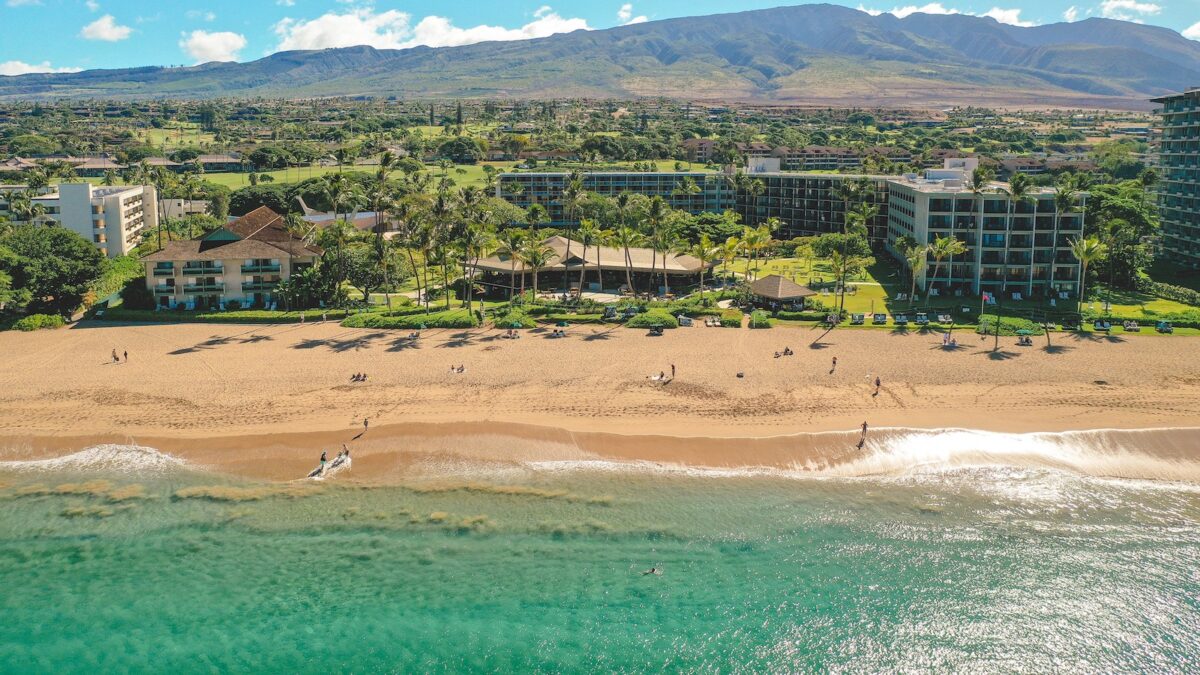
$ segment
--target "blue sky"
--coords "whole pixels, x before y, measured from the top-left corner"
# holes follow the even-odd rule
[[[99,68],[192,64],[216,60],[253,60],[284,49],[308,49],[365,44],[393,48],[419,45],[448,46],[488,40],[536,37],[583,28],[600,29],[633,22],[788,5],[788,0],[607,0],[481,0],[457,3],[435,0],[227,0],[147,2],[143,0],[0,0],[0,75]],[[1029,25],[1104,16],[1170,27],[1200,41],[1200,0],[947,0],[914,4],[867,0],[829,0],[873,12],[888,11],[902,16],[915,11],[985,15],[1007,23]]]

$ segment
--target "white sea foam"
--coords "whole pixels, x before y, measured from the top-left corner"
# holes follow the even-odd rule
[[[76,471],[145,474],[167,473],[185,467],[186,463],[180,459],[146,446],[114,444],[95,445],[67,455],[47,459],[0,461],[0,470],[25,471]]]
[[[1003,433],[964,429],[929,430],[900,428],[875,429],[862,449],[846,452],[836,449],[818,460],[808,457],[785,466],[746,466],[712,467],[637,460],[625,461],[600,459],[533,461],[526,464],[532,470],[549,473],[569,471],[636,472],[711,477],[841,478],[907,476],[975,468],[1008,467],[1057,470],[1084,476],[1200,483],[1200,429],[1096,430],[1050,433]],[[857,434],[844,433],[830,436],[831,448],[844,443],[857,443]]]

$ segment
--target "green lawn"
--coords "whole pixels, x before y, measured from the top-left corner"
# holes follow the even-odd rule
[[[485,177],[483,165],[492,165],[503,171],[514,166],[516,162],[485,162],[473,165],[458,165],[449,171],[448,175],[458,187],[483,186]],[[338,167],[328,167],[310,166],[263,172],[259,175],[269,175],[278,183],[293,183],[338,172]],[[234,189],[249,186],[248,173],[205,173],[203,179]],[[377,167],[369,166],[343,167],[342,172],[374,173]],[[439,167],[430,167],[425,171],[437,179],[443,174]]]
[[[189,146],[197,146],[201,143],[214,143],[214,134],[200,131],[199,125],[190,123],[177,123],[167,127],[159,129],[149,128],[138,132],[139,136],[148,144],[170,151]]]

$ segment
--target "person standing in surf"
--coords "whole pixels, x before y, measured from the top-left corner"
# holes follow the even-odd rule
[[[327,451],[323,450],[320,457],[320,473],[322,476],[325,472],[325,469],[327,461]]]
[[[858,448],[860,449],[864,446],[867,434],[868,428],[868,424],[865,420],[861,426],[861,433],[860,440],[858,444]]]

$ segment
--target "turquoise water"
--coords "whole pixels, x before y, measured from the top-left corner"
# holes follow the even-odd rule
[[[1200,666],[1200,493],[1193,485],[1089,478],[1047,469],[976,467],[891,478],[797,479],[588,471],[520,472],[392,487],[264,486],[178,469],[152,475],[23,471],[0,474],[0,672],[169,672],[754,671],[1195,672]],[[662,575],[640,574],[655,565]]]

